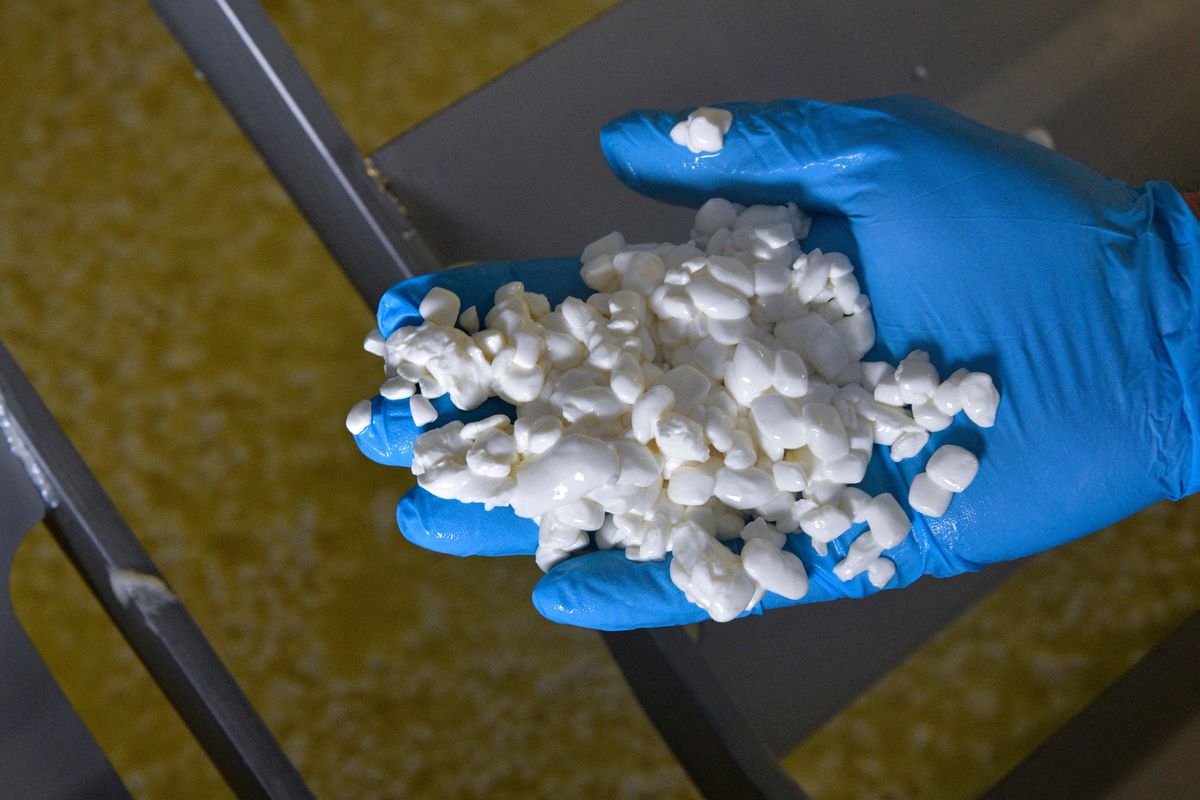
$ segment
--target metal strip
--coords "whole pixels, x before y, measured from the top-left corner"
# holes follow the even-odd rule
[[[715,676],[709,671],[682,627],[604,633],[604,640],[645,711],[702,795],[708,798],[737,798],[741,800],[805,800],[808,796],[783,771],[762,740],[732,703]]]
[[[1200,664],[1200,613],[1195,614],[1000,781],[984,796],[984,800],[1014,800],[1035,797],[1099,800],[1134,797],[1193,797],[1200,782],[1200,741],[1200,683],[1197,679],[1197,668]],[[1171,741],[1180,733],[1183,741]]]
[[[236,794],[243,798],[309,798],[313,796],[176,595],[170,590],[150,558],[4,346],[0,342],[0,389],[12,433],[26,443],[27,458],[38,467],[57,503],[47,511],[46,522],[67,555]]]
[[[384,291],[397,281],[438,269],[438,263],[410,225],[401,208],[369,174],[367,163],[260,5],[253,0],[151,0],[151,3],[228,110],[365,300],[373,308]]]

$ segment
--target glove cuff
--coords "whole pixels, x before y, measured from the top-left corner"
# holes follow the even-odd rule
[[[1181,409],[1190,430],[1191,452],[1183,462],[1189,470],[1169,492],[1172,500],[1200,491],[1200,194],[1182,195],[1168,183],[1159,181],[1145,184],[1153,207],[1150,224],[1142,239],[1143,244],[1157,251],[1151,257],[1162,265],[1163,270],[1155,270],[1167,280],[1159,282],[1161,291],[1150,300],[1155,307],[1164,349],[1182,388]]]

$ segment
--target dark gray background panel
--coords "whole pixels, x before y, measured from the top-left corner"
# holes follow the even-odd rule
[[[374,161],[408,209],[417,228],[446,262],[575,254],[590,240],[617,228],[633,240],[675,239],[690,229],[688,212],[664,207],[625,190],[609,173],[597,144],[597,130],[609,119],[637,106],[681,109],[707,102],[801,96],[835,101],[899,93],[922,94],[988,123],[1017,133],[1037,124],[1049,128],[1059,149],[1105,173],[1134,182],[1159,177],[1200,186],[1200,79],[1195,68],[1195,44],[1200,41],[1200,1],[1006,3],[964,2],[881,3],[859,0],[837,3],[632,0],[603,16],[373,154]],[[913,76],[918,65],[929,73],[924,81]]]

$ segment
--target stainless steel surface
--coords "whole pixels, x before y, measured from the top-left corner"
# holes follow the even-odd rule
[[[312,795],[192,619],[31,386],[6,348],[0,343],[0,390],[8,432],[27,448],[25,466],[40,471],[53,504],[44,509],[46,523],[69,558],[239,798],[308,798]],[[63,742],[78,743],[61,712],[47,719],[66,726],[63,739],[53,730],[12,728],[27,740],[25,753],[45,750],[46,758],[0,764],[14,769],[14,775],[0,773],[1,787],[24,780],[47,787],[54,780],[91,782],[98,768],[92,763],[78,773],[66,761],[49,758]],[[51,707],[60,693],[30,648],[21,649],[22,634],[14,618],[0,616],[0,636],[15,643],[11,654],[21,662],[6,663],[9,653],[0,653],[0,680],[8,691],[28,691],[28,708]],[[7,589],[7,567],[21,535],[15,533],[23,525],[27,531],[33,514],[27,494],[17,481],[14,507],[26,511],[4,528],[4,585]],[[6,442],[2,455],[11,463],[13,454]],[[74,797],[66,791],[41,795],[47,797]],[[9,728],[10,718],[6,715],[0,728]]]
[[[151,4],[174,34],[206,81],[214,90],[368,304],[374,306],[384,290],[399,280],[434,270],[439,266],[408,222],[402,210],[369,173],[366,161],[256,0],[151,0]]]

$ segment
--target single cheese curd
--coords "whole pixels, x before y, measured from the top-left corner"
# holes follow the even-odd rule
[[[733,119],[731,112],[724,109],[701,107],[690,113],[687,119],[676,124],[670,132],[670,137],[676,144],[686,147],[693,153],[719,152],[723,147],[723,137],[730,129]]]

